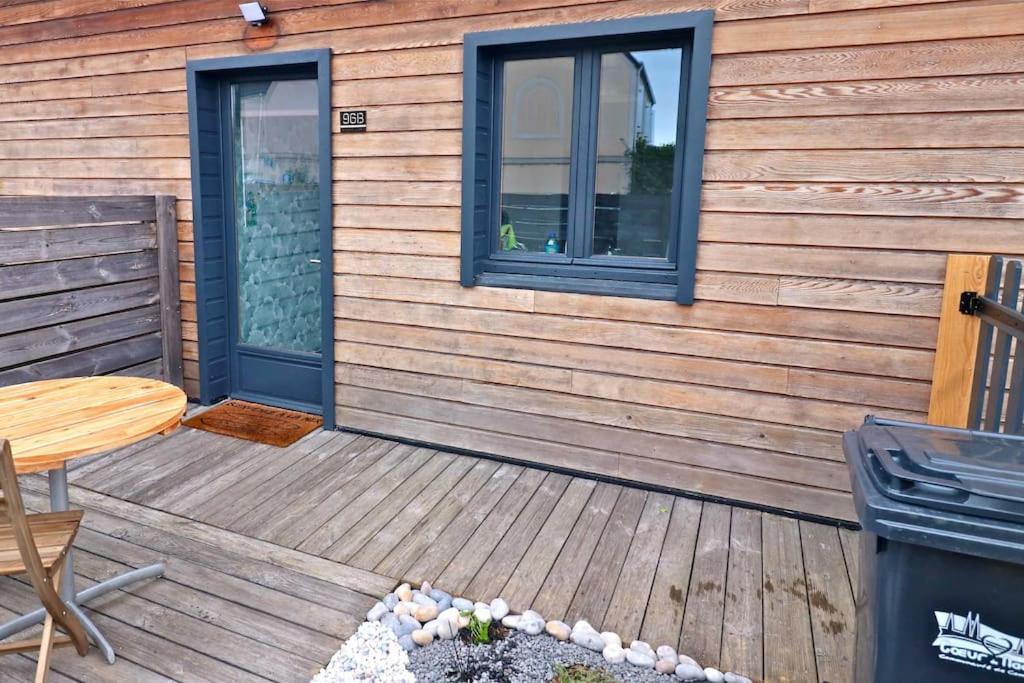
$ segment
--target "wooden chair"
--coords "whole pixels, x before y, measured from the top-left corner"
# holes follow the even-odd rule
[[[87,636],[80,622],[73,612],[69,611],[58,595],[64,562],[80,524],[82,514],[81,510],[27,515],[22,501],[9,442],[0,438],[0,576],[27,574],[34,590],[47,612],[41,638],[0,643],[0,655],[39,650],[35,682],[42,683],[46,681],[49,670],[49,660],[54,646],[73,644],[79,654],[84,656],[88,650]],[[55,635],[55,626],[60,627],[68,635]]]

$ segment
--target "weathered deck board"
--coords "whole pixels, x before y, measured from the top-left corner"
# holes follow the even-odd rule
[[[690,578],[701,513],[702,504],[694,500],[677,498],[672,507],[672,515],[648,602],[640,638],[646,642],[662,640],[671,643],[678,641],[684,614],[686,598],[686,588]]]
[[[722,631],[721,665],[726,668],[743,672],[752,677],[761,677],[763,670],[763,628],[761,618],[763,610],[761,513],[739,508],[733,508],[731,521],[724,621]]]
[[[67,650],[57,652],[53,681],[306,681],[356,627],[373,601],[401,580],[428,581],[478,600],[503,595],[517,608],[532,606],[551,618],[580,619],[658,644],[681,643],[682,651],[771,683],[850,682],[857,532],[711,503],[350,434],[315,432],[287,449],[275,449],[185,429],[71,469],[72,503],[88,510],[77,542],[79,582],[84,586],[128,568],[164,560],[167,576],[109,596],[89,607],[118,650],[118,663],[108,667],[95,652],[82,660]],[[32,594],[22,581],[0,578],[0,620],[32,606]],[[46,508],[46,480],[37,476],[23,480],[27,503],[36,510]],[[18,680],[33,666],[29,656],[5,659],[0,681]]]
[[[853,665],[853,647],[846,634],[852,630],[855,624],[855,613],[853,595],[849,588],[849,578],[837,529],[801,522],[800,527],[811,619],[819,679],[821,683],[836,680]]]
[[[567,613],[570,624],[577,619],[587,619],[595,624],[603,622],[614,589],[648,494],[639,490],[623,490],[593,554]]]
[[[803,565],[798,521],[769,515],[763,515],[762,520],[764,600],[764,652],[771,655],[765,661],[765,679],[782,683],[804,683],[817,680],[813,638],[810,623],[805,574]]]
[[[673,497],[667,494],[651,493],[648,497],[621,569],[616,587],[604,619],[604,627],[621,635],[624,640],[633,640],[639,638],[641,627],[646,609],[635,600],[637,595],[649,595],[652,586],[671,517]]]
[[[706,502],[703,507],[687,600],[687,608],[684,618],[679,644],[680,650],[711,666],[718,666],[721,648],[721,628],[708,628],[707,623],[721,624],[724,616],[726,575],[728,564],[731,510],[728,506]]]

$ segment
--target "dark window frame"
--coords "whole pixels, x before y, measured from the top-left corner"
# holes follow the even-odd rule
[[[462,232],[461,284],[520,288],[674,300],[683,304],[693,303],[698,223],[709,79],[713,10],[616,20],[466,34],[464,52]],[[570,235],[576,232],[579,239],[592,238],[593,185],[596,168],[580,164],[580,158],[594,160],[601,54],[627,49],[638,50],[668,46],[683,48],[676,157],[674,165],[669,257],[665,259],[640,257],[592,255],[584,259],[580,251],[558,255],[497,253],[497,224],[500,201],[502,75],[504,63],[513,59],[575,56],[575,74],[572,98],[572,137],[570,185]]]

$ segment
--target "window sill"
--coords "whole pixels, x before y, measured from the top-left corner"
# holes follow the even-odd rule
[[[676,285],[670,284],[615,280],[516,274],[487,272],[479,274],[475,277],[473,286],[497,287],[557,292],[600,295],[661,300],[675,300],[677,293]]]

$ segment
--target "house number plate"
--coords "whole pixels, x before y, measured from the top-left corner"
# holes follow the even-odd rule
[[[366,110],[353,110],[349,111],[344,111],[340,112],[340,132],[344,133],[349,132],[365,132],[367,124],[367,115]]]

